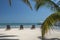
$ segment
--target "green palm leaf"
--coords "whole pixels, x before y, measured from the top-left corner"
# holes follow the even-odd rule
[[[39,8],[39,7],[45,4],[45,0],[34,0],[36,3],[35,7],[37,11]]]
[[[45,33],[49,32],[48,31],[52,26],[52,24],[53,26],[55,22],[60,21],[60,12],[59,12],[52,14],[47,18],[46,19],[42,25],[41,27],[42,31],[42,40],[44,37]]]
[[[35,6],[36,10],[40,9],[38,8],[47,3],[49,4],[47,5],[51,5],[52,10],[54,7],[54,11],[55,9],[59,11],[60,11],[60,7],[52,1],[50,0],[35,0],[36,4]]]
[[[53,1],[49,1],[50,5],[55,7],[52,7],[58,11],[60,11],[60,7],[55,3]]]
[[[32,11],[32,7],[29,1],[30,0],[23,0],[23,2],[27,4],[31,9]]]
[[[9,4],[11,7],[11,0],[9,0]]]
[[[52,0],[34,0],[36,3],[35,7],[37,11],[39,8],[39,7]]]

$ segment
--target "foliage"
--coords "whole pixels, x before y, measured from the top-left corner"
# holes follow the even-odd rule
[[[11,7],[11,0],[9,0],[9,4]]]
[[[48,31],[54,24],[55,23],[58,21],[60,21],[60,12],[57,12],[50,15],[50,16],[46,18],[46,19],[43,23],[41,27],[42,31],[42,38],[44,38],[45,33],[49,32]]]
[[[45,33],[49,32],[48,31],[56,21],[60,21],[60,7],[55,3],[51,0],[32,0],[36,3],[35,6],[36,10],[37,10],[43,5],[47,3],[49,4],[47,5],[50,5],[52,9],[57,10],[57,12],[52,14],[48,17],[46,19],[43,23],[41,27],[42,31],[42,38],[44,38]],[[28,5],[31,9],[32,10],[33,10],[31,5],[30,0],[22,0],[24,3]],[[11,7],[11,0],[9,0],[9,3]]]

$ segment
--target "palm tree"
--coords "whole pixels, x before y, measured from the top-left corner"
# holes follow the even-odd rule
[[[60,21],[60,7],[52,1],[51,0],[49,0],[45,2],[51,3],[48,5],[51,5],[55,10],[56,8],[57,12],[52,14],[48,17],[46,19],[43,23],[41,27],[42,31],[41,34],[42,32],[42,40],[44,40],[44,37],[45,33],[49,32],[48,31],[52,26],[55,22]],[[37,6],[36,9],[39,9],[40,3],[37,7],[38,1],[36,5]]]
[[[60,12],[57,12],[50,15],[50,16],[46,18],[46,19],[43,23],[41,27],[42,31],[42,39],[44,39],[45,32],[46,34],[50,28],[58,21],[60,21]]]
[[[45,2],[51,3],[48,5],[51,5],[53,8],[57,10],[57,12],[52,14],[48,17],[46,19],[43,23],[41,27],[42,31],[41,30],[42,36],[42,40],[44,40],[44,36],[52,26],[55,22],[60,21],[60,7],[52,1],[51,0],[49,0]],[[36,6],[37,6],[36,9],[39,9],[40,5],[41,4],[37,5],[39,3],[37,2]]]
[[[45,33],[49,32],[48,31],[52,26],[55,22],[60,21],[60,14],[59,10],[60,12],[60,7],[52,1],[50,0],[34,0],[36,3],[35,7],[37,11],[39,8],[39,7],[47,3],[49,4],[47,5],[51,5],[51,8],[55,8],[53,9],[57,11],[57,12],[52,14],[48,17],[46,19],[43,23],[41,27],[42,31],[41,30],[42,36],[42,40],[44,40],[44,37]],[[29,0],[22,0],[31,8],[32,8],[30,3]]]
[[[31,9],[32,11],[32,7],[29,1],[30,0],[21,0],[28,5]],[[10,7],[12,3],[12,0],[8,0]]]
[[[56,21],[60,21],[60,14],[59,10],[60,12],[60,7],[52,1],[50,0],[32,0],[36,2],[35,6],[36,10],[40,9],[38,8],[47,3],[48,3],[49,6],[50,4],[51,8],[52,8],[58,12],[52,14],[48,17],[46,19],[43,23],[41,27],[42,31],[41,30],[42,36],[42,40],[44,39],[45,32],[46,34],[48,32],[48,28],[49,30]],[[22,0],[24,3],[28,5],[31,9],[32,11],[32,6],[31,5],[30,0]],[[9,3],[11,7],[11,0],[9,0]]]
[[[56,9],[59,11],[60,11],[60,7],[52,1],[50,0],[32,0],[36,2],[36,3],[35,7],[37,11],[38,10],[40,6],[41,6],[47,3],[52,6],[50,7]],[[33,10],[31,5],[30,0],[22,0],[23,2],[29,6],[31,10]],[[8,0],[9,2],[10,7],[12,3],[12,0]]]

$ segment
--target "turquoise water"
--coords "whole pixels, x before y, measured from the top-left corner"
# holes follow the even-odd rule
[[[31,28],[33,24],[34,25],[35,25],[36,28],[40,28],[42,24],[43,23],[0,23],[0,28],[6,28],[6,25],[10,25],[11,28],[19,28],[21,24],[22,25],[23,25],[24,28]],[[53,30],[54,29],[60,30],[60,26],[53,26]]]
[[[41,25],[43,23],[0,23],[0,25]]]
[[[6,25],[10,25],[11,28],[19,28],[21,24],[22,26],[23,24],[23,27],[27,28],[31,28],[33,24],[34,25],[36,26],[34,27],[40,27],[41,25],[41,23],[0,23],[0,28],[6,28]]]

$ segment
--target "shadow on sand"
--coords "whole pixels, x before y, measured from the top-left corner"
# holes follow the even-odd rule
[[[20,40],[18,39],[0,39],[1,40]]]
[[[18,39],[14,39],[14,37],[17,37],[17,35],[8,35],[0,34],[0,40],[20,40]],[[8,38],[8,37],[12,37],[12,38]]]
[[[59,38],[49,38],[51,39],[44,38],[44,40],[60,40]],[[40,36],[37,38],[42,39],[42,37]]]
[[[0,39],[2,37],[16,37],[16,35],[0,35]]]

